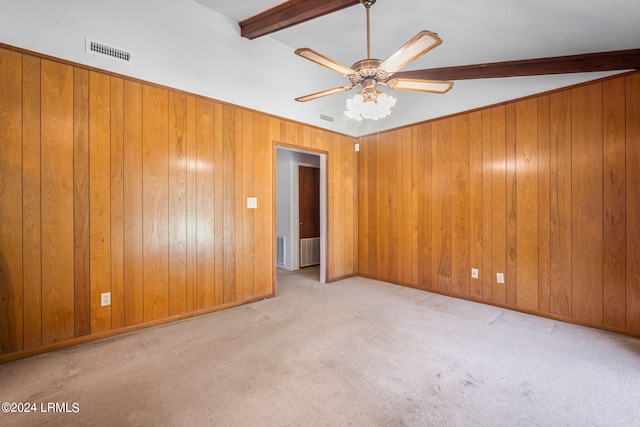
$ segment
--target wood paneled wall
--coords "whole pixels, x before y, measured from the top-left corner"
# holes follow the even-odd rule
[[[640,72],[464,114],[362,138],[359,160],[358,271],[360,275],[411,286],[634,335],[640,335]],[[471,268],[479,269],[479,279],[471,279]],[[505,284],[497,283],[496,273],[504,273]]]
[[[356,273],[357,160],[352,138],[200,97],[7,48],[0,48],[0,361],[65,345],[165,321],[271,296],[275,289],[274,192],[275,142],[327,153],[328,197],[328,281]],[[246,197],[258,197],[257,210],[246,209]],[[111,292],[111,306],[101,306],[101,293]]]

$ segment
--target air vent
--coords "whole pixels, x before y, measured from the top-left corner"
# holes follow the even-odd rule
[[[319,115],[320,119],[329,122],[334,122],[334,118],[333,117],[323,113],[320,113]]]
[[[130,63],[132,62],[132,52],[97,40],[86,37],[86,52],[111,59],[119,62]]]

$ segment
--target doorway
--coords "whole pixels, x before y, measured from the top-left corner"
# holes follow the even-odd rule
[[[320,251],[319,247],[320,235],[320,178],[319,167],[306,166],[301,164],[298,167],[298,189],[299,199],[298,203],[299,221],[299,264],[301,268],[320,264]]]
[[[326,280],[326,178],[326,154],[276,145],[276,268],[292,271],[301,269],[301,252],[300,243],[301,239],[305,239],[306,243],[311,243],[310,239],[315,238],[314,244],[319,256],[315,265],[319,264],[319,275],[318,280],[324,284]],[[317,196],[307,189],[308,184],[317,186]],[[317,199],[315,206],[307,202],[308,198]]]

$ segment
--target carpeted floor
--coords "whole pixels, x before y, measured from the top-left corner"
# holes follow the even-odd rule
[[[0,426],[112,425],[117,426],[407,426],[640,426],[640,340],[357,277],[326,285],[317,282],[317,267],[293,273],[278,271],[278,297],[228,310],[0,365],[0,402],[36,402],[39,413],[0,413]],[[67,404],[69,412],[40,412],[50,403]]]

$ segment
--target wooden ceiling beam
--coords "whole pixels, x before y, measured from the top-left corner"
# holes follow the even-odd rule
[[[290,0],[286,2],[240,22],[241,32],[241,36],[250,39],[252,39],[273,33],[282,29],[344,9],[360,3],[360,0]]]
[[[544,75],[602,71],[629,70],[640,68],[640,49],[626,50],[534,59],[449,67],[396,72],[392,77],[431,80],[460,80]]]

